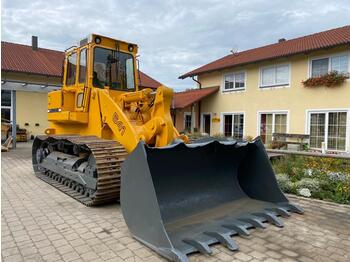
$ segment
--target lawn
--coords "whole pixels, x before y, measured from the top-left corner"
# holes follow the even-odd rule
[[[343,204],[350,204],[350,160],[336,159],[332,158],[310,157],[288,155],[284,158],[274,160],[272,164],[275,171],[277,180],[281,189],[286,193],[296,194],[302,196],[325,200]]]

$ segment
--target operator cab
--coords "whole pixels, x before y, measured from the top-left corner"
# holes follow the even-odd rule
[[[84,124],[88,123],[89,97],[93,88],[106,89],[111,97],[116,101],[120,95],[126,92],[133,92],[137,90],[139,76],[136,64],[137,45],[130,43],[94,34],[90,34],[87,38],[81,40],[79,46],[74,46],[66,50],[63,71],[63,86],[61,90],[50,92],[48,96],[48,119],[53,121],[68,122],[75,122]]]
[[[66,58],[64,82],[63,85],[68,87],[83,84],[93,87],[100,88],[107,88],[111,90],[126,91],[133,91],[137,90],[138,78],[135,59],[137,51],[137,45],[118,40],[113,39],[106,37],[93,34],[88,37],[80,41],[80,46],[71,48],[66,51]]]

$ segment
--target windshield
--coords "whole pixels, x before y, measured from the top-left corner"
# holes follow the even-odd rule
[[[93,85],[96,87],[103,88],[104,86],[108,86],[112,89],[126,90],[130,90],[135,88],[134,74],[134,70],[133,55],[103,48],[97,47],[94,50],[94,62],[93,81]]]

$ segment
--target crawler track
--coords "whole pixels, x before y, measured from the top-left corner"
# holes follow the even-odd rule
[[[120,181],[121,165],[127,156],[127,153],[124,147],[116,141],[106,140],[93,136],[38,136],[34,141],[32,154],[33,156],[33,167],[37,177],[58,189],[73,198],[87,206],[92,206],[119,201],[120,195]],[[91,178],[96,184],[95,188],[88,188],[86,184],[80,183],[48,168],[42,166],[42,161],[48,154],[60,152],[72,156],[80,156],[90,164],[89,168],[93,170]],[[89,175],[81,170],[75,170],[78,175],[83,177]]]

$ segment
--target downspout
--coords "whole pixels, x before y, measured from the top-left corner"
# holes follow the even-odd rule
[[[198,101],[198,115],[197,117],[198,121],[197,119],[198,125],[198,130],[200,133],[201,121],[201,101]],[[198,85],[200,90],[201,88],[202,90],[202,86],[200,82],[192,76],[193,77],[191,77],[193,81],[195,81]]]
[[[195,76],[190,77],[192,78],[192,80],[196,82],[197,84],[198,82],[199,88],[200,90],[202,87],[200,82],[193,77]]]

